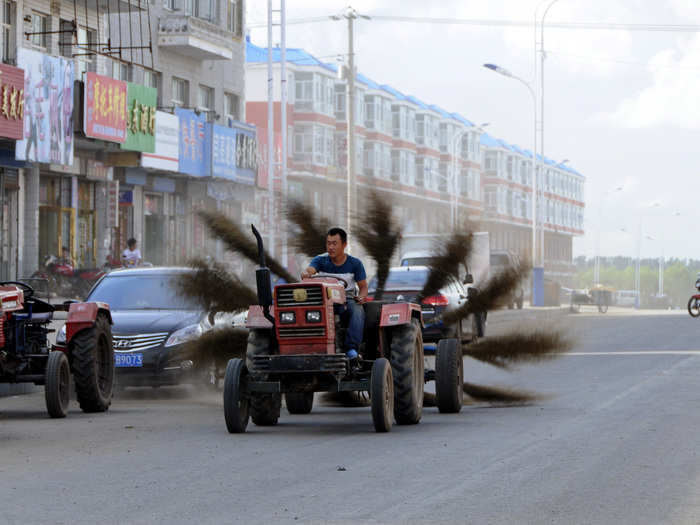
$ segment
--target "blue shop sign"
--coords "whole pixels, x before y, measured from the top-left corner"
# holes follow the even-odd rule
[[[227,179],[239,183],[250,185],[255,185],[257,167],[257,147],[255,129],[250,127],[236,127],[232,128],[214,125],[212,147],[213,176]]]
[[[194,111],[177,108],[176,113],[180,121],[179,170],[183,173],[202,177],[211,175],[210,169],[211,135],[211,126],[207,121],[205,113],[197,115]]]

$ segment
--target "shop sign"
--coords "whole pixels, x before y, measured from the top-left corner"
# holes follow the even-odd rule
[[[84,171],[90,180],[109,181],[113,180],[113,168],[102,163],[91,159],[85,159],[85,169]]]
[[[142,153],[141,166],[145,168],[151,168],[161,170],[179,172],[179,141],[180,121],[177,116],[165,112],[157,111],[155,118],[155,149],[154,153]]]
[[[122,205],[132,205],[133,203],[133,190],[120,190],[119,193],[119,204]]]
[[[121,192],[119,192],[119,181],[109,181],[108,185],[107,204],[108,208],[107,219],[107,226],[110,230],[118,226],[118,213],[119,197],[121,196]]]
[[[113,78],[102,76],[92,72],[86,72],[84,95],[84,132],[86,136],[111,142],[124,143],[127,137],[127,122],[126,118],[127,100],[127,83]]]
[[[0,137],[17,140],[22,138],[22,127],[24,115],[24,72],[22,69],[0,63]]]
[[[214,176],[225,178],[240,183],[254,185],[257,167],[257,145],[255,128],[231,128],[214,125],[213,130],[212,152],[213,172]]]
[[[60,57],[53,57],[25,48],[18,48],[17,53],[17,63],[24,71],[24,102],[23,139],[16,142],[15,155],[17,160],[68,165],[73,165],[73,100],[74,62]]]
[[[210,162],[211,126],[207,123],[205,114],[197,115],[194,111],[177,108],[176,113],[179,119],[179,172],[201,177],[210,175]]]
[[[126,141],[121,145],[121,149],[153,153],[155,150],[157,89],[127,82],[126,132]]]

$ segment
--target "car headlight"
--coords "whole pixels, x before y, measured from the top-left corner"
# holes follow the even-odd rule
[[[66,325],[64,324],[58,332],[56,338],[56,344],[59,345],[65,345],[66,343]]]
[[[319,311],[313,310],[311,311],[307,311],[306,314],[306,321],[310,323],[316,323],[321,322],[321,312]]]
[[[172,333],[167,340],[164,346],[167,347],[184,343],[198,338],[205,331],[200,323],[197,324],[189,325]]]
[[[290,324],[295,323],[296,319],[295,316],[295,312],[291,311],[287,311],[289,312],[281,312],[280,315],[280,322],[284,324]]]

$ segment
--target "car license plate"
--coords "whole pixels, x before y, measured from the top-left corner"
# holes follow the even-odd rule
[[[130,353],[128,354],[115,354],[115,367],[143,367],[143,354],[139,353]]]

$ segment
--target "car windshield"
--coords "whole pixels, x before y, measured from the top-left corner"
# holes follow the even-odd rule
[[[177,275],[134,275],[108,276],[99,283],[87,299],[87,301],[101,301],[109,304],[111,310],[197,310],[197,305],[181,297],[176,293],[174,285]]]
[[[427,279],[428,274],[428,270],[422,269],[421,270],[405,271],[390,271],[385,287],[385,290],[397,289],[422,289]],[[375,290],[377,279],[375,276],[371,281],[369,286],[369,290]]]
[[[406,258],[401,261],[401,266],[428,266],[431,264],[432,258],[428,256],[423,257],[414,257]]]

